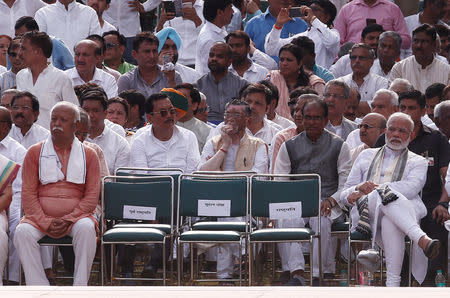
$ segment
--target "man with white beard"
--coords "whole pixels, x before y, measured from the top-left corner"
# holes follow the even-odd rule
[[[401,279],[400,275],[401,271],[405,247],[404,239],[406,235],[412,240],[413,246],[413,265],[412,272],[416,280],[420,283],[424,281],[427,270],[427,258],[432,259],[437,256],[441,245],[439,241],[430,239],[420,227],[419,222],[426,214],[426,208],[419,195],[426,181],[427,163],[426,159],[409,151],[407,147],[410,141],[414,127],[414,123],[410,116],[402,113],[393,113],[387,123],[387,130],[385,135],[386,145],[380,148],[364,150],[357,158],[348,177],[344,190],[341,195],[341,202],[351,207],[352,229],[372,237],[372,247],[375,241],[385,250],[387,273],[386,286],[399,286]]]

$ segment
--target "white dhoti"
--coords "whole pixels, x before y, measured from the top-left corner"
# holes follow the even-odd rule
[[[386,286],[400,286],[400,276],[403,260],[405,248],[405,236],[409,237],[413,243],[412,256],[412,271],[413,275],[418,282],[422,283],[426,274],[428,261],[422,250],[418,245],[419,239],[425,235],[421,228],[419,223],[421,218],[426,214],[426,210],[423,204],[415,204],[414,200],[409,200],[397,191],[392,190],[399,198],[385,206],[381,203],[381,198],[375,189],[368,195],[369,213],[373,235],[373,242],[377,242],[383,248],[385,252],[387,272]],[[423,206],[423,211],[419,207],[420,212],[415,211],[419,206]]]
[[[17,226],[15,233],[14,243],[19,255],[24,271],[27,285],[49,285],[41,259],[40,245],[36,242],[46,235],[28,223],[22,223]],[[75,223],[68,235],[73,238],[73,246],[75,257],[74,281],[73,285],[87,286],[96,249],[96,237],[95,224],[90,218],[82,218]]]
[[[4,270],[8,256],[8,237],[7,233],[8,227],[8,219],[5,211],[1,212],[0,213],[0,285],[2,285],[3,275]]]
[[[331,239],[331,229],[332,221],[329,217],[321,216],[321,228],[320,232],[321,242],[321,254],[323,273],[335,273],[335,262],[334,258],[335,248],[332,244]],[[283,271],[290,271],[291,273],[297,270],[305,270],[305,263],[302,248],[302,244],[299,242],[293,242],[291,243],[280,243],[278,246]],[[278,227],[283,228],[304,227],[309,220],[310,227],[315,231],[318,231],[318,218],[309,218],[311,219],[303,218],[305,219],[281,220],[278,223]],[[319,277],[319,259],[318,240],[317,238],[313,240],[313,277]]]

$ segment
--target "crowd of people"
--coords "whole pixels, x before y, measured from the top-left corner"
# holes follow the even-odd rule
[[[321,271],[327,276],[336,274],[337,238],[331,236],[331,224],[351,220],[351,229],[369,237],[384,250],[386,265],[386,286],[399,286],[407,281],[408,263],[405,257],[405,235],[412,241],[412,276],[423,286],[433,286],[437,270],[448,271],[448,231],[450,227],[450,64],[450,0],[423,0],[418,13],[405,17],[394,1],[384,0],[267,0],[181,0],[172,6],[161,0],[0,0],[0,207],[0,283],[17,284],[21,265],[28,285],[48,285],[53,282],[52,259],[53,250],[37,243],[45,235],[55,238],[72,236],[73,248],[60,249],[66,270],[74,272],[74,285],[87,285],[96,251],[101,211],[99,204],[101,179],[122,167],[153,168],[180,168],[185,173],[200,171],[252,171],[256,173],[291,174],[315,173],[321,176],[320,227],[318,218],[298,218],[275,220],[275,227],[310,227],[321,232]],[[305,285],[304,247],[298,243],[277,244],[283,274],[273,284],[297,286]],[[230,279],[235,273],[235,259],[241,252],[228,245],[207,249],[205,260],[213,265],[219,279]],[[134,277],[134,248],[122,247],[118,251],[122,277]],[[142,272],[143,277],[155,276],[162,264],[162,248],[155,247]],[[157,8],[159,12],[155,32],[141,31],[139,15]],[[313,242],[313,274],[315,284],[319,279],[318,239]],[[343,240],[340,253],[347,257],[349,248]],[[301,17],[290,17],[294,10]],[[3,273],[8,266],[8,279]]]

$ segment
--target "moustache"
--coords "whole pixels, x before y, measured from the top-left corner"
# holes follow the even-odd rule
[[[25,118],[23,114],[19,113],[14,117],[16,119],[20,117]]]
[[[56,126],[52,128],[52,132],[57,132],[55,131],[64,132],[64,129],[61,127]]]

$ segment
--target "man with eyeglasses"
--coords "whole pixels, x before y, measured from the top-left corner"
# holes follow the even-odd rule
[[[448,233],[443,225],[444,221],[450,217],[447,209],[449,198],[443,187],[443,183],[450,160],[450,145],[447,139],[440,131],[431,129],[422,123],[421,118],[426,112],[425,103],[425,98],[420,91],[415,90],[410,92],[404,93],[399,96],[399,110],[411,117],[414,123],[413,133],[410,141],[408,145],[408,149],[413,152],[426,158],[428,162],[428,167],[426,181],[422,191],[422,200],[427,210],[427,214],[421,221],[421,227],[430,237],[439,239],[442,245],[441,249],[437,258],[429,262],[427,275],[425,278],[424,285],[433,286],[436,270],[441,269],[445,273],[447,269],[447,261]],[[376,143],[376,147],[384,145],[384,139],[382,135]]]
[[[353,121],[346,119],[343,115],[346,109],[350,95],[350,88],[344,81],[337,79],[328,82],[325,86],[323,97],[324,101],[328,107],[328,117],[329,121],[326,128],[340,137],[345,140],[350,133],[358,127]]]
[[[104,38],[106,44],[106,48],[104,60],[103,64],[108,67],[118,71],[119,73],[123,74],[131,70],[136,67],[136,66],[122,59],[126,49],[126,40],[125,36],[114,30],[103,33],[102,37]]]
[[[11,113],[13,124],[9,133],[9,135],[27,149],[37,143],[46,139],[50,133],[48,130],[36,123],[35,123],[39,115],[39,101],[34,95],[26,91],[20,91],[12,98],[11,105]]]
[[[376,91],[380,89],[389,87],[389,81],[386,79],[380,76],[370,72],[372,66],[374,62],[375,56],[373,49],[369,46],[362,43],[354,45],[351,50],[349,56],[350,54],[352,73],[342,77],[342,80],[346,82],[349,86],[357,89],[361,96],[361,102],[367,101],[370,104]]]
[[[322,273],[335,273],[335,251],[331,236],[331,226],[333,222],[343,220],[339,204],[340,194],[351,168],[350,151],[342,138],[324,128],[329,123],[328,114],[328,105],[318,96],[308,94],[309,98],[303,106],[302,110],[304,131],[281,145],[274,167],[274,174],[292,174],[315,173],[321,176],[321,202],[320,206],[321,222],[320,233],[321,237]],[[285,258],[282,262],[286,263],[291,273],[291,280],[284,285],[296,286],[305,285],[304,274],[305,264],[300,243],[292,243],[286,246],[286,251],[280,255]],[[317,240],[313,240],[313,264],[312,273],[315,279],[313,285],[318,284],[319,270],[319,263],[318,244]],[[283,227],[304,227],[308,220],[304,219],[284,220],[279,224]],[[311,218],[308,223],[313,230],[318,230],[318,218]]]
[[[188,109],[188,99],[180,91],[170,88],[164,88],[161,92],[152,94],[145,102],[144,107],[147,121],[152,124],[143,128],[136,134],[131,146],[131,166],[141,168],[178,168],[182,169],[184,173],[191,173],[196,170],[200,159],[200,154],[197,139],[195,135],[192,131],[176,125],[177,120],[183,117]],[[150,278],[154,276],[158,269],[162,267],[163,261],[162,246],[156,246],[152,251],[151,259],[145,266],[142,272],[142,277]],[[129,268],[125,268],[122,274],[131,275],[133,271]],[[170,248],[167,247],[166,259],[170,256]]]
[[[390,76],[390,80],[392,81],[397,78],[401,78],[406,79],[413,85],[415,89],[423,93],[425,93],[427,87],[433,83],[441,83],[446,85],[450,84],[450,65],[445,61],[438,59],[435,55],[437,46],[436,44],[437,34],[435,28],[428,24],[424,24],[413,31],[413,38],[412,49],[413,55],[396,63],[392,68]]]
[[[25,68],[23,61],[18,54],[20,48],[21,38],[15,37],[11,42],[8,48],[7,53],[11,65],[11,69],[1,74],[0,75],[0,90],[5,90],[16,87],[16,75],[21,69]]]
[[[1,95],[0,104],[2,106],[8,109],[9,110],[11,110],[11,103],[12,99],[16,94],[20,92],[19,90],[11,88],[12,89],[3,90]]]
[[[220,129],[220,134],[207,141],[202,153],[200,163],[198,167],[200,171],[253,171],[260,174],[268,173],[268,147],[261,139],[250,136],[246,131],[246,126],[251,114],[251,109],[247,102],[237,99],[233,99],[225,106],[225,125]],[[239,250],[237,246],[229,245],[220,245],[217,256],[217,279],[224,279],[231,278],[233,273],[233,256],[239,256]],[[235,218],[230,220],[239,220]]]
[[[351,150],[351,154],[352,162],[354,162],[360,153],[364,150],[368,148],[373,148],[379,136],[385,132],[386,126],[386,119],[383,115],[376,113],[369,113],[363,118],[361,123],[358,126],[359,135],[362,143],[361,145]]]
[[[97,86],[88,86],[81,94],[79,98],[81,107],[89,114],[91,125],[89,131],[89,136],[85,139],[89,142],[97,144],[103,150],[108,166],[109,173],[115,173],[116,169],[120,167],[126,167],[130,166],[130,147],[126,139],[111,129],[105,122],[107,106],[107,95],[101,87]]]
[[[412,272],[414,277],[420,284],[425,285],[424,280],[428,260],[438,260],[437,255],[444,244],[441,239],[437,240],[434,234],[419,225],[420,220],[426,215],[425,201],[420,199],[420,193],[426,182],[427,164],[426,159],[410,151],[410,142],[415,124],[411,117],[402,113],[395,113],[388,119],[385,137],[386,145],[379,148],[367,149],[361,152],[353,165],[341,195],[341,202],[349,207],[353,207],[350,214],[352,219],[351,231],[357,231],[362,234],[371,237],[386,253],[386,286],[391,287],[400,286],[402,265],[402,261],[409,258],[404,258],[405,244],[405,236],[408,236],[412,243]],[[440,267],[444,267],[448,260],[441,261]]]

